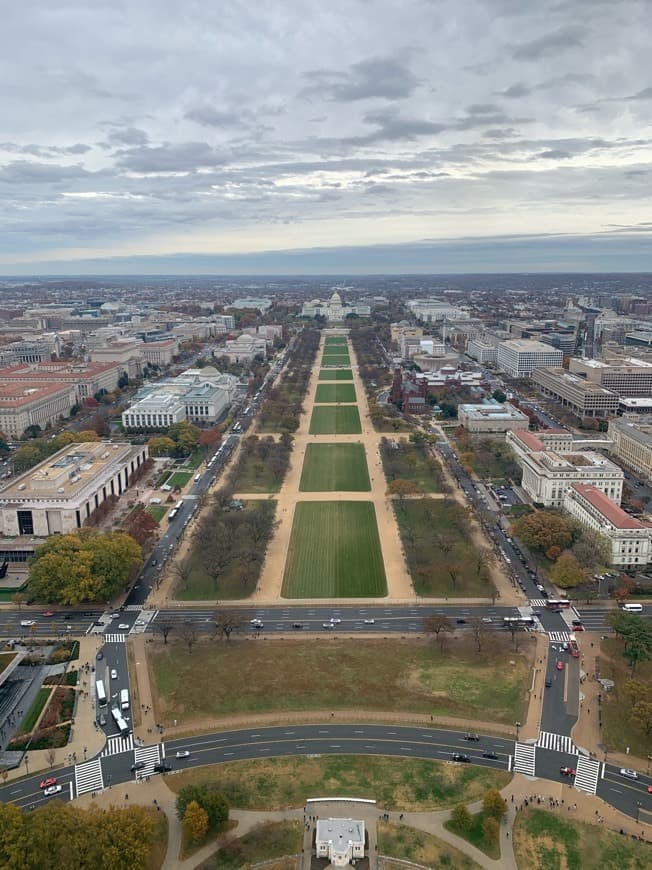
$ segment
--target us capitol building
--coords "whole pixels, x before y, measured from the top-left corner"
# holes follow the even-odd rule
[[[340,321],[346,318],[347,315],[352,314],[362,317],[370,316],[371,312],[371,306],[367,304],[349,305],[344,305],[338,292],[336,290],[328,301],[322,301],[317,299],[304,303],[302,310],[302,316],[309,317],[323,316],[329,321]]]

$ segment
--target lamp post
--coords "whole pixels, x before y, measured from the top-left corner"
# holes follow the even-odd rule
[[[650,763],[652,759],[652,756],[648,755],[647,758],[647,775],[649,775],[650,771]]]
[[[25,754],[24,759],[24,761],[27,773],[29,774],[28,760],[28,756],[29,755]]]

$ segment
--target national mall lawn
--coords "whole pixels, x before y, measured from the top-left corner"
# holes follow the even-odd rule
[[[160,639],[148,646],[148,664],[153,682],[157,721],[171,725],[173,720],[190,725],[194,720],[272,713],[349,710],[415,713],[513,725],[525,716],[533,652],[528,644],[516,653],[506,633],[490,632],[479,654],[469,632],[447,638],[443,653],[434,639],[345,639],[324,631],[318,639],[294,636],[283,639],[255,638],[247,625],[229,641],[206,638],[193,646],[190,653],[181,638],[171,633],[166,646]]]

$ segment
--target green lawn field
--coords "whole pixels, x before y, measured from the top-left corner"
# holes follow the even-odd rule
[[[315,403],[355,403],[356,399],[355,386],[351,383],[341,384],[336,383],[332,384],[322,384],[317,387],[315,399]]]
[[[322,365],[350,365],[351,360],[348,353],[337,354],[331,353],[328,354],[324,353],[322,360]]]
[[[326,434],[360,434],[362,430],[361,423],[357,406],[350,406],[334,405],[332,406],[318,406],[313,409],[309,433],[317,435]]]
[[[325,346],[329,347],[333,345],[342,346],[340,345],[347,346],[347,339],[344,337],[334,336],[330,336],[325,338]]]
[[[376,597],[386,595],[387,587],[374,506],[369,502],[299,502],[296,507],[285,571],[282,594],[288,598],[303,598]]]
[[[306,451],[299,490],[305,492],[346,491],[367,491],[371,489],[364,446],[359,444],[309,444]]]
[[[353,380],[353,377],[351,369],[339,369],[333,370],[325,369],[321,369],[319,373],[319,381],[349,381]]]

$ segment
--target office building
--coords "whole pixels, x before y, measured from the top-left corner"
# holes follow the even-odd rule
[[[77,394],[74,385],[55,383],[42,383],[38,381],[0,383],[0,429],[9,439],[19,439],[29,427],[36,426],[43,430],[69,416],[71,410],[77,401]]]
[[[652,362],[640,358],[630,357],[624,357],[620,360],[605,361],[590,359],[571,358],[569,365],[569,371],[577,374],[623,397],[648,397],[652,395]]]
[[[593,382],[585,380],[578,375],[569,372],[561,367],[536,368],[532,373],[532,380],[543,395],[554,399],[580,417],[602,417],[615,415],[618,409],[619,399],[615,393]]]
[[[529,377],[534,369],[544,367],[561,367],[563,360],[563,352],[541,342],[524,339],[506,340],[498,344],[497,363],[499,368],[513,378],[522,378]]]
[[[620,419],[614,419],[609,422],[608,435],[613,442],[612,451],[615,456],[627,466],[648,480],[652,482],[652,425],[634,423]]]
[[[483,365],[488,364],[496,364],[498,360],[498,349],[496,344],[491,343],[485,339],[479,337],[469,340],[466,351],[469,356]]]

